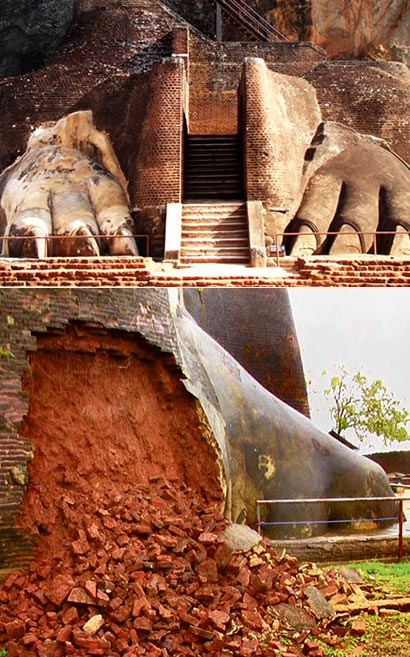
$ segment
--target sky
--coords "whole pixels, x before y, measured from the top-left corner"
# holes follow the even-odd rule
[[[312,420],[322,430],[329,431],[332,427],[327,403],[321,391],[325,388],[332,374],[337,374],[338,365],[344,365],[350,374],[360,371],[370,380],[381,379],[384,384],[404,406],[410,410],[410,288],[397,288],[290,288],[289,292],[302,358],[306,379],[311,381],[309,396]],[[383,440],[372,436],[360,449],[365,452],[383,447]],[[399,449],[410,449],[410,443],[401,443]],[[345,436],[355,443],[354,432]],[[322,375],[323,369],[329,373],[327,378]]]

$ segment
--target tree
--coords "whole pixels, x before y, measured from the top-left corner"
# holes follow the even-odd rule
[[[371,383],[364,374],[358,372],[350,376],[344,366],[339,366],[339,373],[330,378],[329,387],[324,390],[326,399],[331,403],[330,414],[332,418],[334,431],[340,435],[349,429],[353,429],[361,442],[369,434],[374,434],[383,438],[385,444],[394,440],[402,441],[410,438],[407,426],[410,420],[410,414],[378,378]]]

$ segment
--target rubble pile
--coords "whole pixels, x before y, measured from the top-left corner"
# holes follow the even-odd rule
[[[183,484],[172,483],[153,477],[149,485],[125,486],[112,492],[95,490],[90,497],[80,493],[61,493],[56,521],[64,525],[66,541],[56,550],[52,527],[42,528],[38,546],[38,556],[27,570],[12,571],[0,591],[0,645],[7,648],[9,657],[37,656],[46,657],[105,655],[110,657],[222,655],[263,657],[305,655],[316,657],[324,654],[315,637],[335,646],[347,629],[333,607],[368,594],[364,587],[346,580],[339,571],[324,571],[311,564],[302,564],[285,553],[276,554],[265,539],[256,538],[248,551],[233,550],[232,535],[235,526],[225,521],[219,505]]]

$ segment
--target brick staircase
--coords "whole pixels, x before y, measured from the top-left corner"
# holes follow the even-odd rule
[[[222,203],[214,204],[199,203],[183,205],[182,212],[182,219],[180,264],[189,265],[209,263],[240,264],[248,264],[250,256],[249,249],[249,240],[246,207],[245,203]]]
[[[186,201],[203,200],[239,200],[244,198],[242,155],[241,141],[239,135],[187,135],[185,139],[184,174],[184,197]]]

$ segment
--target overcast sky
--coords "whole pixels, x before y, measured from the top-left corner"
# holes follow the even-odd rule
[[[313,381],[310,390],[322,391],[329,379],[330,375],[336,373],[338,365],[345,365],[350,374],[360,371],[373,380],[379,377],[386,386],[404,405],[410,409],[410,288],[290,288],[289,292],[303,361],[306,379]],[[332,427],[326,401],[322,395],[309,393],[312,418],[316,425],[327,432]],[[330,373],[327,379],[320,374],[324,369]],[[378,447],[382,443],[373,441],[374,446]]]

